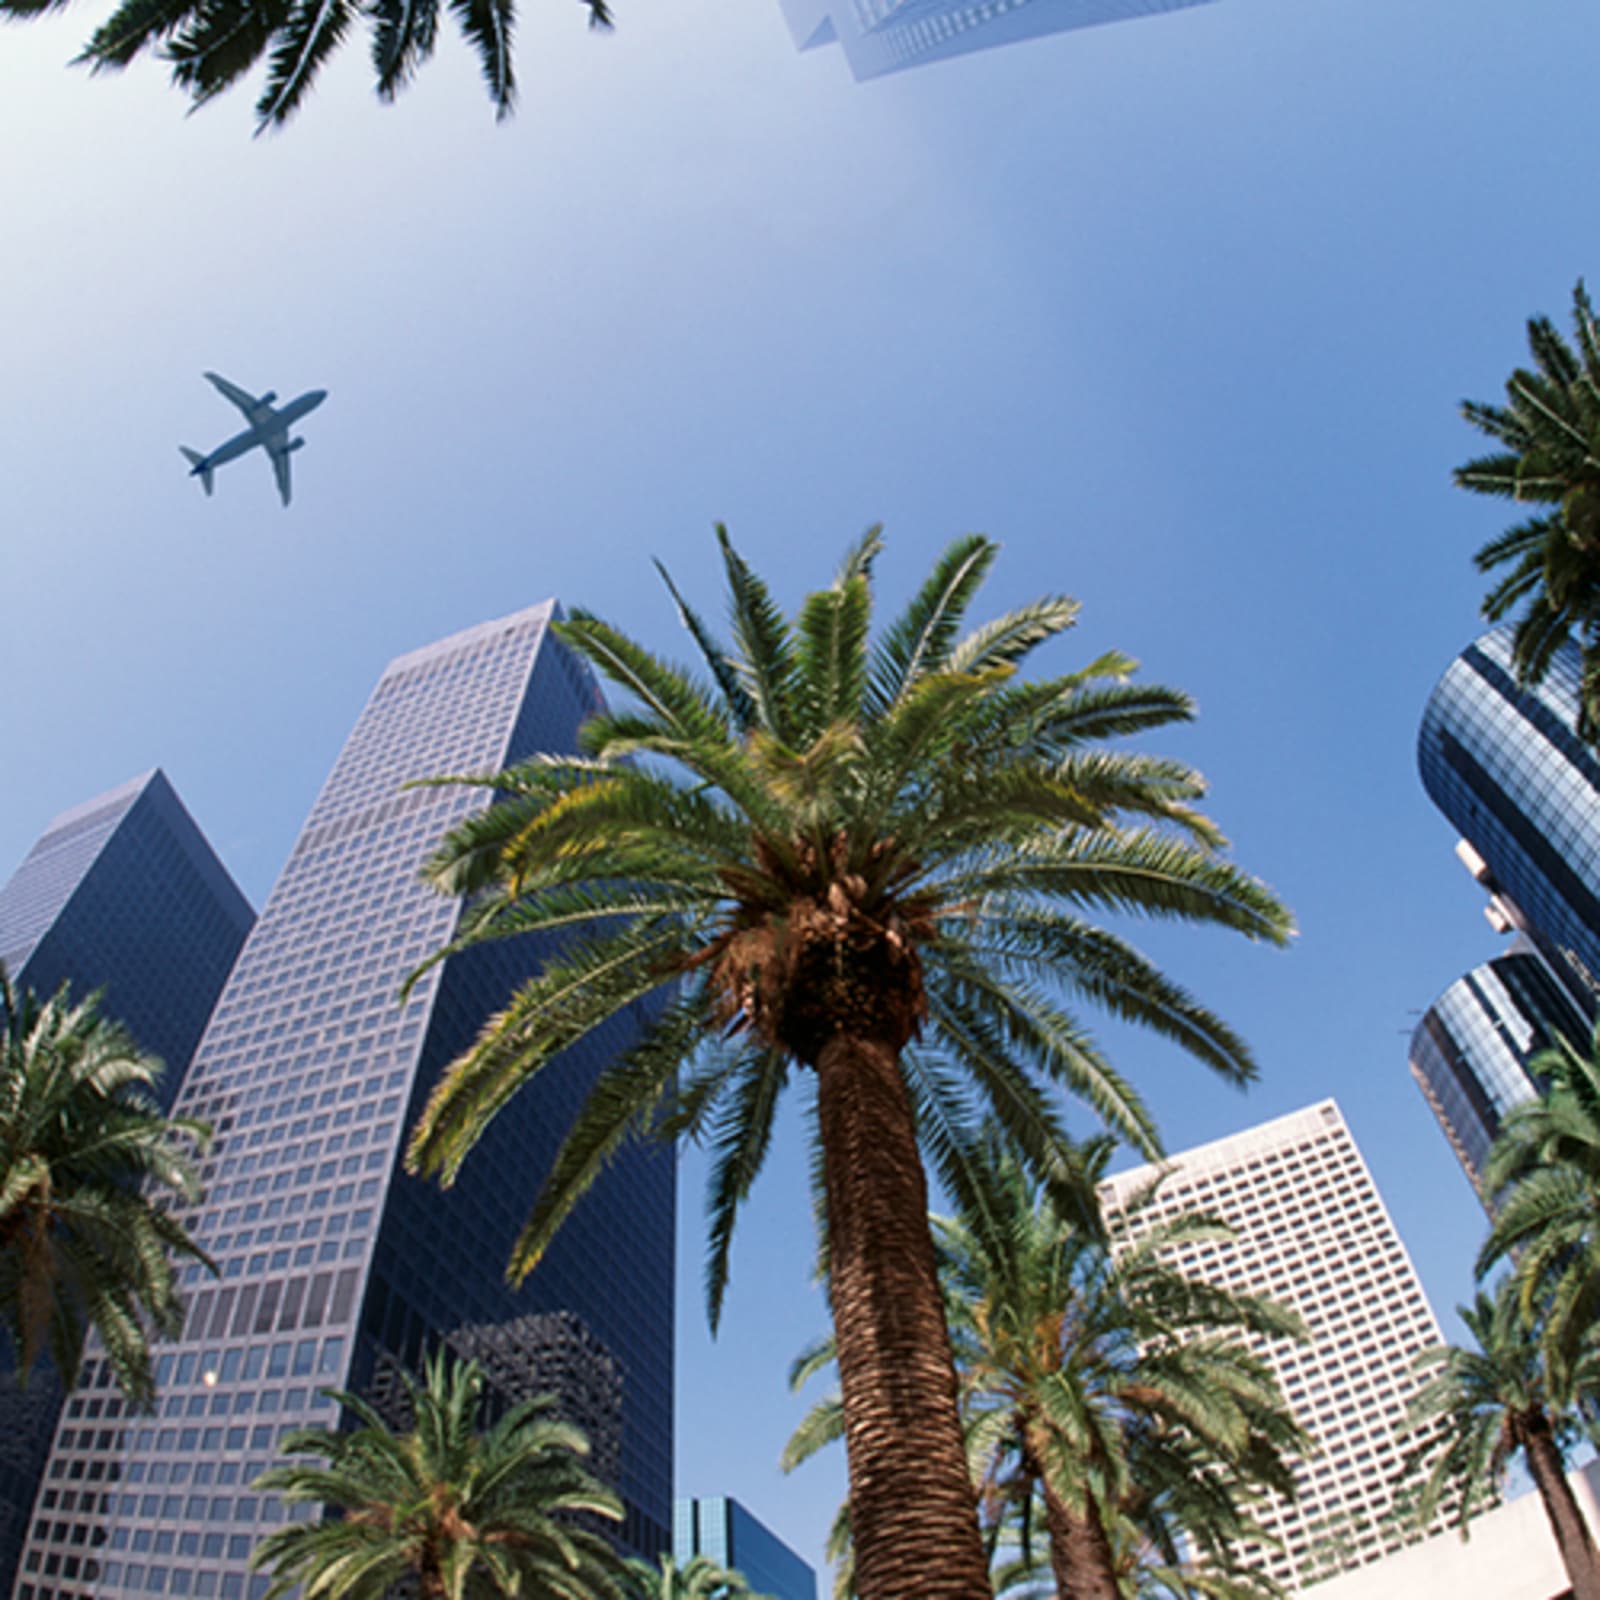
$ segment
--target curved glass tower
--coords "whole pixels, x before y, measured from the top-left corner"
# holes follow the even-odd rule
[[[1413,1035],[1410,1048],[1410,1070],[1474,1186],[1481,1193],[1481,1166],[1508,1110],[1537,1095],[1540,1086],[1529,1070],[1529,1061],[1561,1035],[1582,1042],[1589,1029],[1584,1016],[1537,955],[1527,950],[1512,952],[1481,965],[1449,987],[1423,1017]]]
[[[1491,918],[1503,929],[1515,926],[1538,949],[1585,1013],[1592,1013],[1600,975],[1600,757],[1574,734],[1580,666],[1577,647],[1569,645],[1557,654],[1543,683],[1532,689],[1519,688],[1511,662],[1510,626],[1488,632],[1455,660],[1430,696],[1419,739],[1418,758],[1424,788],[1470,847],[1461,854],[1491,896]]]

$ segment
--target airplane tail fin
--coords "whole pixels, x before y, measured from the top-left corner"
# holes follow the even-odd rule
[[[213,494],[214,480],[214,469],[209,465],[206,457],[188,447],[180,446],[180,451],[191,466],[191,476],[200,476],[206,496]]]

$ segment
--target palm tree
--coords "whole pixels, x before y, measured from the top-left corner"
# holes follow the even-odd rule
[[[742,1572],[722,1567],[707,1556],[695,1555],[681,1566],[672,1555],[662,1554],[655,1565],[634,1558],[627,1562],[630,1600],[772,1600],[751,1589]]]
[[[1456,1518],[1465,1533],[1470,1516],[1496,1499],[1509,1463],[1520,1452],[1537,1487],[1571,1583],[1574,1600],[1596,1600],[1600,1595],[1600,1555],[1566,1478],[1565,1455],[1580,1433],[1572,1408],[1574,1389],[1568,1379],[1553,1380],[1539,1343],[1524,1319],[1515,1282],[1506,1278],[1492,1294],[1479,1290],[1473,1306],[1457,1308],[1477,1344],[1475,1348],[1436,1346],[1418,1355],[1417,1370],[1433,1374],[1408,1406],[1407,1427],[1423,1436],[1402,1465],[1403,1477],[1425,1472],[1416,1508],[1419,1526],[1431,1522],[1441,1505],[1453,1499]],[[1597,1357],[1593,1350],[1570,1376],[1578,1385],[1592,1387]]]
[[[1505,448],[1467,463],[1455,471],[1456,484],[1474,492],[1555,508],[1518,523],[1484,545],[1474,557],[1480,571],[1507,570],[1483,601],[1484,616],[1499,621],[1521,606],[1513,643],[1513,658],[1525,686],[1541,682],[1559,646],[1575,636],[1583,652],[1578,735],[1591,743],[1600,740],[1600,329],[1581,279],[1572,295],[1576,352],[1546,317],[1535,317],[1528,322],[1528,340],[1536,370],[1516,368],[1507,382],[1505,406],[1463,403],[1465,419]]]
[[[259,128],[285,123],[303,103],[319,72],[355,26],[365,23],[370,32],[375,86],[380,99],[392,100],[433,53],[439,31],[440,0],[220,0],[121,0],[114,12],[93,32],[78,59],[95,71],[123,69],[141,54],[154,54],[169,63],[172,82],[199,107],[224,91],[266,59],[266,80],[255,107]],[[517,15],[514,0],[466,0],[448,7],[479,62],[486,87],[500,119],[510,114],[517,98],[512,46]],[[31,18],[56,10],[63,0],[0,0],[0,17]],[[591,27],[610,28],[612,21],[608,0],[583,0]]]
[[[1114,1600],[1125,1591],[1115,1540],[1119,1518],[1135,1525],[1172,1564],[1180,1560],[1172,1525],[1220,1561],[1243,1532],[1238,1495],[1243,1485],[1294,1495],[1285,1452],[1308,1450],[1309,1442],[1292,1420],[1270,1366],[1239,1337],[1306,1339],[1298,1315],[1262,1297],[1231,1293],[1187,1276],[1168,1259],[1177,1248],[1232,1239],[1228,1226],[1196,1212],[1157,1222],[1147,1215],[1159,1184],[1148,1185],[1110,1222],[1101,1215],[1096,1191],[1113,1149],[1109,1140],[1085,1147],[1085,1197],[1064,1212],[1059,1193],[1046,1193],[995,1143],[974,1164],[958,1217],[935,1224],[957,1358],[987,1480],[1004,1493],[1041,1491],[1059,1592],[1088,1600]]]
[[[1231,1239],[1228,1227],[1196,1213],[1154,1223],[1146,1215],[1157,1185],[1142,1190],[1113,1224],[1102,1215],[1097,1189],[1114,1147],[1108,1139],[1088,1143],[1073,1181],[1042,1189],[992,1133],[965,1154],[956,1217],[933,1220],[962,1397],[968,1452],[993,1550],[1006,1540],[1019,1551],[1008,1577],[1029,1573],[1037,1512],[1042,1510],[1055,1592],[1081,1600],[1116,1600],[1186,1584],[1195,1592],[1272,1595],[1273,1585],[1236,1567],[1233,1547],[1260,1534],[1247,1509],[1263,1493],[1294,1494],[1286,1454],[1309,1451],[1310,1441],[1292,1420],[1270,1367],[1240,1337],[1306,1339],[1299,1316],[1261,1297],[1233,1294],[1188,1277],[1165,1259],[1176,1245]],[[839,1434],[836,1397],[815,1406],[790,1441],[782,1463],[789,1470]],[[825,1340],[802,1355],[790,1376],[798,1385],[827,1363],[832,1351]]]
[[[523,988],[441,1080],[412,1135],[410,1168],[450,1180],[500,1106],[568,1046],[617,1013],[654,998],[645,1037],[602,1075],[567,1135],[516,1247],[509,1272],[520,1280],[615,1149],[657,1117],[657,1132],[708,1136],[713,1147],[707,1294],[715,1327],[736,1215],[763,1163],[782,1091],[797,1068],[815,1075],[814,1126],[845,1411],[859,1582],[865,1596],[974,1596],[987,1590],[931,1242],[921,1145],[942,1162],[975,1090],[1041,1172],[1060,1162],[1060,1127],[1047,1090],[1066,1087],[1146,1150],[1156,1138],[1145,1108],[1055,997],[1063,989],[1168,1036],[1235,1083],[1255,1071],[1244,1042],[1121,938],[1093,926],[1079,908],[1214,923],[1272,943],[1288,938],[1291,919],[1269,890],[1221,856],[1217,829],[1194,808],[1204,783],[1190,768],[1151,755],[1106,751],[1094,742],[1189,718],[1183,695],[1129,682],[1134,663],[1111,654],[1067,676],[1023,683],[1017,667],[1075,619],[1075,603],[1046,597],[961,636],[960,627],[997,547],[976,535],[951,544],[899,620],[872,646],[870,573],[881,542],[873,529],[791,622],[719,529],[736,643],[728,649],[672,590],[712,678],[702,683],[585,612],[558,627],[561,639],[637,702],[585,724],[585,757],[545,756],[504,772],[443,780],[493,789],[500,801],[452,831],[426,870],[443,891],[476,895],[448,952],[491,938],[562,931],[572,942]]]
[[[255,1480],[257,1490],[278,1492],[288,1504],[326,1507],[320,1520],[287,1523],[264,1538],[251,1557],[252,1568],[273,1573],[270,1598],[300,1589],[308,1600],[384,1600],[400,1583],[414,1583],[422,1600],[480,1600],[533,1593],[555,1600],[623,1600],[622,1563],[606,1539],[576,1518],[621,1519],[621,1501],[584,1468],[588,1444],[579,1430],[555,1417],[547,1396],[514,1406],[484,1434],[477,1431],[486,1381],[477,1363],[461,1363],[441,1350],[427,1359],[422,1380],[404,1376],[412,1426],[398,1433],[365,1400],[346,1392],[329,1391],[359,1425],[353,1431],[295,1430],[280,1444],[284,1454],[323,1458],[280,1465]]]
[[[1564,1038],[1529,1061],[1529,1071],[1550,1085],[1545,1095],[1512,1109],[1483,1167],[1485,1192],[1492,1206],[1492,1224],[1477,1265],[1480,1275],[1515,1252],[1514,1274],[1522,1317],[1539,1328],[1545,1363],[1558,1383],[1563,1383],[1592,1341],[1600,1313],[1600,1036],[1597,1032],[1586,1054]]]
[[[203,1149],[210,1136],[206,1124],[164,1117],[152,1091],[162,1063],[141,1053],[124,1028],[98,1013],[96,995],[74,1004],[65,985],[47,1001],[15,988],[0,964],[0,1317],[9,1336],[18,1373],[23,1378],[46,1350],[66,1385],[75,1381],[87,1328],[95,1330],[118,1382],[133,1404],[148,1405],[155,1396],[149,1346],[152,1335],[179,1333],[184,1316],[174,1255],[211,1263],[162,1201],[196,1201],[200,1187],[186,1146]]]

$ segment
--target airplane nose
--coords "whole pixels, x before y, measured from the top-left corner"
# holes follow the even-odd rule
[[[315,405],[320,405],[327,397],[328,391],[320,389],[312,392],[311,397]]]

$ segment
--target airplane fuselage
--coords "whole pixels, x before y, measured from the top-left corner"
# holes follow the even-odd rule
[[[326,399],[327,390],[314,390],[304,394],[280,408],[266,406],[269,415],[223,443],[205,457],[204,468],[213,468],[237,458],[253,448],[265,446],[272,437],[280,432],[285,433],[295,422],[315,409]],[[198,475],[203,467],[197,463],[191,470],[191,475]]]
[[[259,447],[269,455],[283,505],[287,506],[290,499],[290,455],[304,444],[304,439],[289,437],[292,425],[322,404],[328,395],[326,390],[311,390],[282,406],[275,406],[276,394],[272,391],[256,397],[216,373],[208,372],[203,376],[243,414],[248,426],[206,455],[182,445],[180,449],[190,464],[190,475],[199,477],[208,497],[212,493],[214,469]]]

